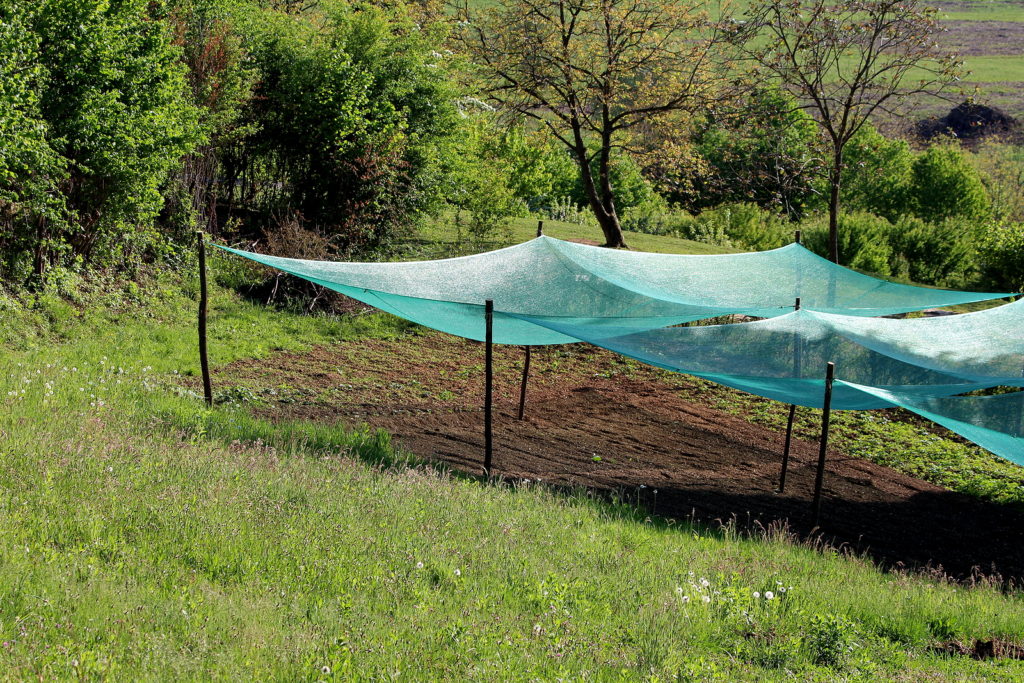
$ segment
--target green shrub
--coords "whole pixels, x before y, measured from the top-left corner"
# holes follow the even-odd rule
[[[844,152],[845,168],[842,189],[842,201],[846,211],[867,211],[894,221],[900,215],[906,212],[914,158],[914,154],[905,141],[888,139],[870,126],[864,126],[847,145]]]
[[[948,144],[932,146],[913,162],[909,195],[909,206],[914,214],[926,221],[936,223],[951,217],[960,217],[977,220],[985,220],[990,214],[990,202],[979,172],[968,162],[961,148]]]
[[[707,210],[695,217],[680,208],[664,209],[655,202],[626,210],[623,219],[623,228],[651,234],[671,236],[718,245],[731,245],[746,249],[757,251],[777,248],[794,241],[794,225],[785,218],[771,211],[763,209],[752,203],[733,203]]]
[[[817,126],[808,114],[796,106],[792,96],[773,85],[752,92],[748,97],[749,115],[718,119],[710,115],[700,122],[693,143],[709,167],[708,171],[695,166],[693,184],[699,191],[695,200],[686,204],[687,208],[699,210],[727,203],[750,202],[797,219],[820,204],[822,193],[821,156],[817,147],[819,138]],[[671,198],[677,201],[687,201],[685,196]]]
[[[980,173],[991,201],[993,218],[1000,221],[1015,222],[1024,222],[1024,146],[1009,144],[1004,142],[986,141],[973,152],[967,155],[968,160]]]
[[[882,276],[888,276],[892,274],[893,251],[889,241],[892,226],[886,219],[865,212],[840,215],[838,228],[839,256],[840,263],[848,267]],[[804,231],[804,243],[807,248],[824,257],[828,256],[828,228],[827,217],[819,216]]]
[[[701,222],[721,225],[730,241],[745,248],[756,251],[778,248],[794,241],[794,226],[786,219],[778,214],[752,203],[732,203],[703,212],[698,218]]]
[[[1024,292],[1024,223],[992,224],[985,228],[978,247],[978,267],[984,282],[997,291]]]
[[[972,221],[962,218],[949,218],[937,224],[930,224],[912,216],[903,216],[896,221],[890,232],[890,243],[893,249],[892,274],[918,282],[940,286],[961,287],[977,279],[977,243],[983,231]]]

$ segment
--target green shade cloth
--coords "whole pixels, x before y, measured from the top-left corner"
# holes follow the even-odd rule
[[[805,308],[862,316],[876,316],[1006,297],[1000,293],[970,293],[915,287],[876,279],[836,265],[795,244],[767,252],[696,256],[620,251],[540,237],[512,247],[476,255],[434,261],[362,263],[312,261],[269,256],[223,247],[219,248],[297,276],[428,327],[475,340],[484,338],[483,304],[488,299],[495,301],[494,336],[495,343],[529,345],[569,343],[577,340],[525,318],[546,317],[591,328],[625,323],[636,329],[651,329],[734,313],[770,318],[791,311],[798,296]]]
[[[903,407],[936,422],[1003,457],[1024,465],[1024,392],[991,396],[956,396],[995,386],[1024,387],[1024,301],[970,314],[916,319],[881,319],[827,314],[803,310],[769,319],[739,324],[640,330],[624,327],[590,328],[547,319],[533,320],[570,336],[656,366],[701,377],[743,391],[787,403],[816,408],[823,407],[826,363],[834,362],[836,379],[831,406],[839,411]]]
[[[974,293],[922,288],[879,280],[836,265],[795,244],[767,252],[703,256],[668,255],[610,250],[541,237],[522,244],[484,254],[444,260],[396,263],[341,263],[280,258],[227,248],[220,248],[308,280],[424,326],[476,340],[484,339],[484,300],[494,300],[494,342],[533,345],[586,341],[657,366],[698,376],[741,390],[795,405],[821,407],[826,362],[837,363],[832,407],[842,410],[905,407],[1015,462],[1024,462],[1021,423],[1024,393],[987,397],[963,397],[956,394],[999,385],[1021,386],[1024,352],[1020,334],[1024,304],[1013,304],[966,315],[906,320],[881,319],[870,317],[1007,297],[1000,293]],[[765,320],[740,324],[678,328],[676,324],[738,312]],[[792,311],[798,296],[803,310]]]
[[[888,401],[891,405],[904,408],[941,425],[993,453],[1019,465],[1024,465],[1024,392],[1016,392],[991,396],[979,396],[928,398],[904,395],[876,388],[850,385],[863,393]]]

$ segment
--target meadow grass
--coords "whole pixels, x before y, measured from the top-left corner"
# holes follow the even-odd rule
[[[724,530],[647,519],[628,505],[597,502],[582,492],[556,492],[537,482],[491,485],[424,467],[393,447],[384,433],[258,420],[228,400],[208,408],[175,377],[195,367],[194,286],[162,281],[153,301],[110,309],[98,304],[69,308],[37,302],[33,311],[6,310],[9,333],[21,341],[6,345],[0,387],[0,676],[7,679],[218,679],[299,680],[384,679],[809,680],[1020,680],[1024,666],[1014,661],[978,661],[934,652],[937,642],[986,638],[1018,640],[1024,629],[1024,599],[989,585],[957,586],[932,578],[878,572],[868,561],[795,545],[779,532],[752,540]],[[262,308],[218,287],[213,292],[211,328],[219,337],[212,349],[217,364],[336,339],[407,334],[408,328],[383,315],[317,318]]]
[[[526,241],[536,236],[537,218],[511,218],[488,239],[476,242],[467,238],[464,230],[460,233],[454,221],[449,217],[427,223],[418,233],[417,240],[434,252],[471,253]],[[633,250],[681,254],[708,254],[731,253],[738,250],[732,248],[668,236],[661,236],[638,232],[624,231],[625,242]],[[564,240],[582,240],[593,243],[603,243],[602,231],[597,226],[544,220],[544,235]]]

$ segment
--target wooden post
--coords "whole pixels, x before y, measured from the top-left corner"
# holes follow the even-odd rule
[[[817,527],[820,519],[821,497],[828,440],[830,420],[832,390],[834,377],[834,363],[829,362],[827,366],[820,441],[819,448],[819,455],[812,509],[812,526]]]
[[[543,220],[538,220],[537,231],[536,236],[539,237],[543,236]]]
[[[208,405],[212,405],[212,388],[209,369],[207,347],[207,310],[208,298],[204,235],[202,231],[196,231],[198,247],[200,286],[200,296],[198,314],[198,321],[199,353],[205,401]]]
[[[796,406],[792,404],[789,407],[788,420],[783,453],[779,483],[777,493],[784,493],[790,452],[795,414]]]
[[[795,243],[798,244],[802,244],[801,239],[802,235],[801,230],[796,230],[795,233]]]
[[[789,410],[784,448],[778,487],[777,493],[784,493],[791,445],[796,406],[791,404]],[[794,374],[799,380],[800,370],[799,337],[794,334]],[[800,310],[801,300],[798,296],[795,300],[794,310]],[[799,237],[799,231],[797,233]]]
[[[531,346],[528,345],[524,347],[525,351],[525,356],[521,384],[518,418],[520,421],[524,419],[527,390],[527,385],[529,374],[531,358]]]
[[[491,473],[492,453],[492,404],[493,382],[493,300],[487,299],[485,303],[485,373],[484,438],[485,442],[484,471],[485,476],[489,477]]]

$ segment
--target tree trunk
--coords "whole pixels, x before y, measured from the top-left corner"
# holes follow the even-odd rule
[[[621,227],[613,202],[609,201],[607,205],[602,199],[595,184],[593,176],[587,160],[587,156],[585,151],[581,153],[577,149],[576,156],[580,167],[584,190],[590,206],[601,228],[605,238],[605,247],[620,248],[626,247]]]
[[[581,174],[585,193],[589,204],[601,228],[605,238],[605,247],[618,248],[626,247],[620,223],[611,198],[611,188],[610,183],[606,178],[602,178],[602,190],[599,194],[589,163],[586,147],[583,141],[581,125],[574,121],[573,126],[575,145],[573,149]],[[608,202],[602,201],[602,194],[608,198]]]
[[[843,151],[842,147],[837,145],[834,152],[833,167],[830,174],[829,219],[829,232],[828,239],[829,259],[835,263],[839,264],[838,245],[838,219],[840,204],[840,192],[842,179]]]

